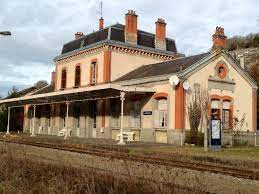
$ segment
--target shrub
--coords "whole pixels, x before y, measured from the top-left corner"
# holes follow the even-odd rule
[[[204,133],[199,132],[195,130],[190,130],[192,131],[186,131],[185,134],[185,143],[198,145],[199,146],[203,146],[204,142]]]

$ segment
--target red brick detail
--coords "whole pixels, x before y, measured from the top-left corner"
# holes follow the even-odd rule
[[[157,93],[153,95],[153,98],[157,100],[163,99],[167,99],[168,95],[168,94],[164,92],[159,92],[161,93]]]
[[[184,91],[182,83],[177,86],[176,85],[175,92],[175,129],[184,129],[185,127],[185,91]]]
[[[128,10],[130,11],[126,14],[125,23],[125,32],[128,33],[136,33],[137,35],[137,17],[138,17],[133,10]]]
[[[216,68],[218,77],[222,79],[224,79],[226,77],[228,69],[227,68],[225,64],[221,63],[220,63],[218,64],[217,64]],[[223,70],[219,72],[220,69],[221,69]]]
[[[102,30],[104,27],[104,19],[101,17],[99,20],[99,30]]]
[[[93,59],[92,58],[91,63],[97,63],[97,59],[95,59],[97,58]]]
[[[103,73],[103,82],[105,83],[109,83],[111,80],[110,81],[111,77],[110,79],[111,69],[111,50],[107,50],[109,51],[105,51],[104,54],[104,58]]]
[[[216,94],[214,94],[210,96],[211,100],[221,100],[221,96]]]
[[[223,96],[220,98],[224,101],[230,101],[230,102],[234,99],[232,97],[228,96]]]
[[[160,40],[166,40],[166,24],[164,20],[160,18],[159,18],[157,22],[156,23],[156,38]]]

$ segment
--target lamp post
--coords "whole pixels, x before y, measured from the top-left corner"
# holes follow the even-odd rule
[[[0,31],[0,35],[5,36],[11,36],[11,32],[9,31]]]

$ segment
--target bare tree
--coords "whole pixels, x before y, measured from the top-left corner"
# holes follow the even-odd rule
[[[198,141],[194,139],[198,137],[197,136],[199,127],[200,125],[202,129],[204,123],[205,123],[204,136],[204,148],[206,152],[208,149],[208,131],[209,117],[208,113],[209,103],[209,97],[208,90],[204,87],[203,87],[199,84],[195,83],[189,99],[188,108],[188,114],[191,131],[191,138],[193,138],[192,143],[194,143]]]

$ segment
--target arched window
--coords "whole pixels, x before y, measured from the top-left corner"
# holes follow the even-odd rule
[[[65,89],[66,88],[66,84],[67,74],[66,69],[64,69],[62,70],[61,81],[61,89]]]
[[[90,71],[90,84],[92,85],[96,85],[97,83],[97,61],[93,60],[91,64]]]
[[[76,66],[75,73],[75,87],[80,87],[81,79],[81,67],[80,66]]]
[[[157,100],[157,110],[154,111],[154,122],[155,128],[166,128],[167,126],[167,118],[168,120],[167,116],[168,106],[167,99],[165,98],[161,98]]]

